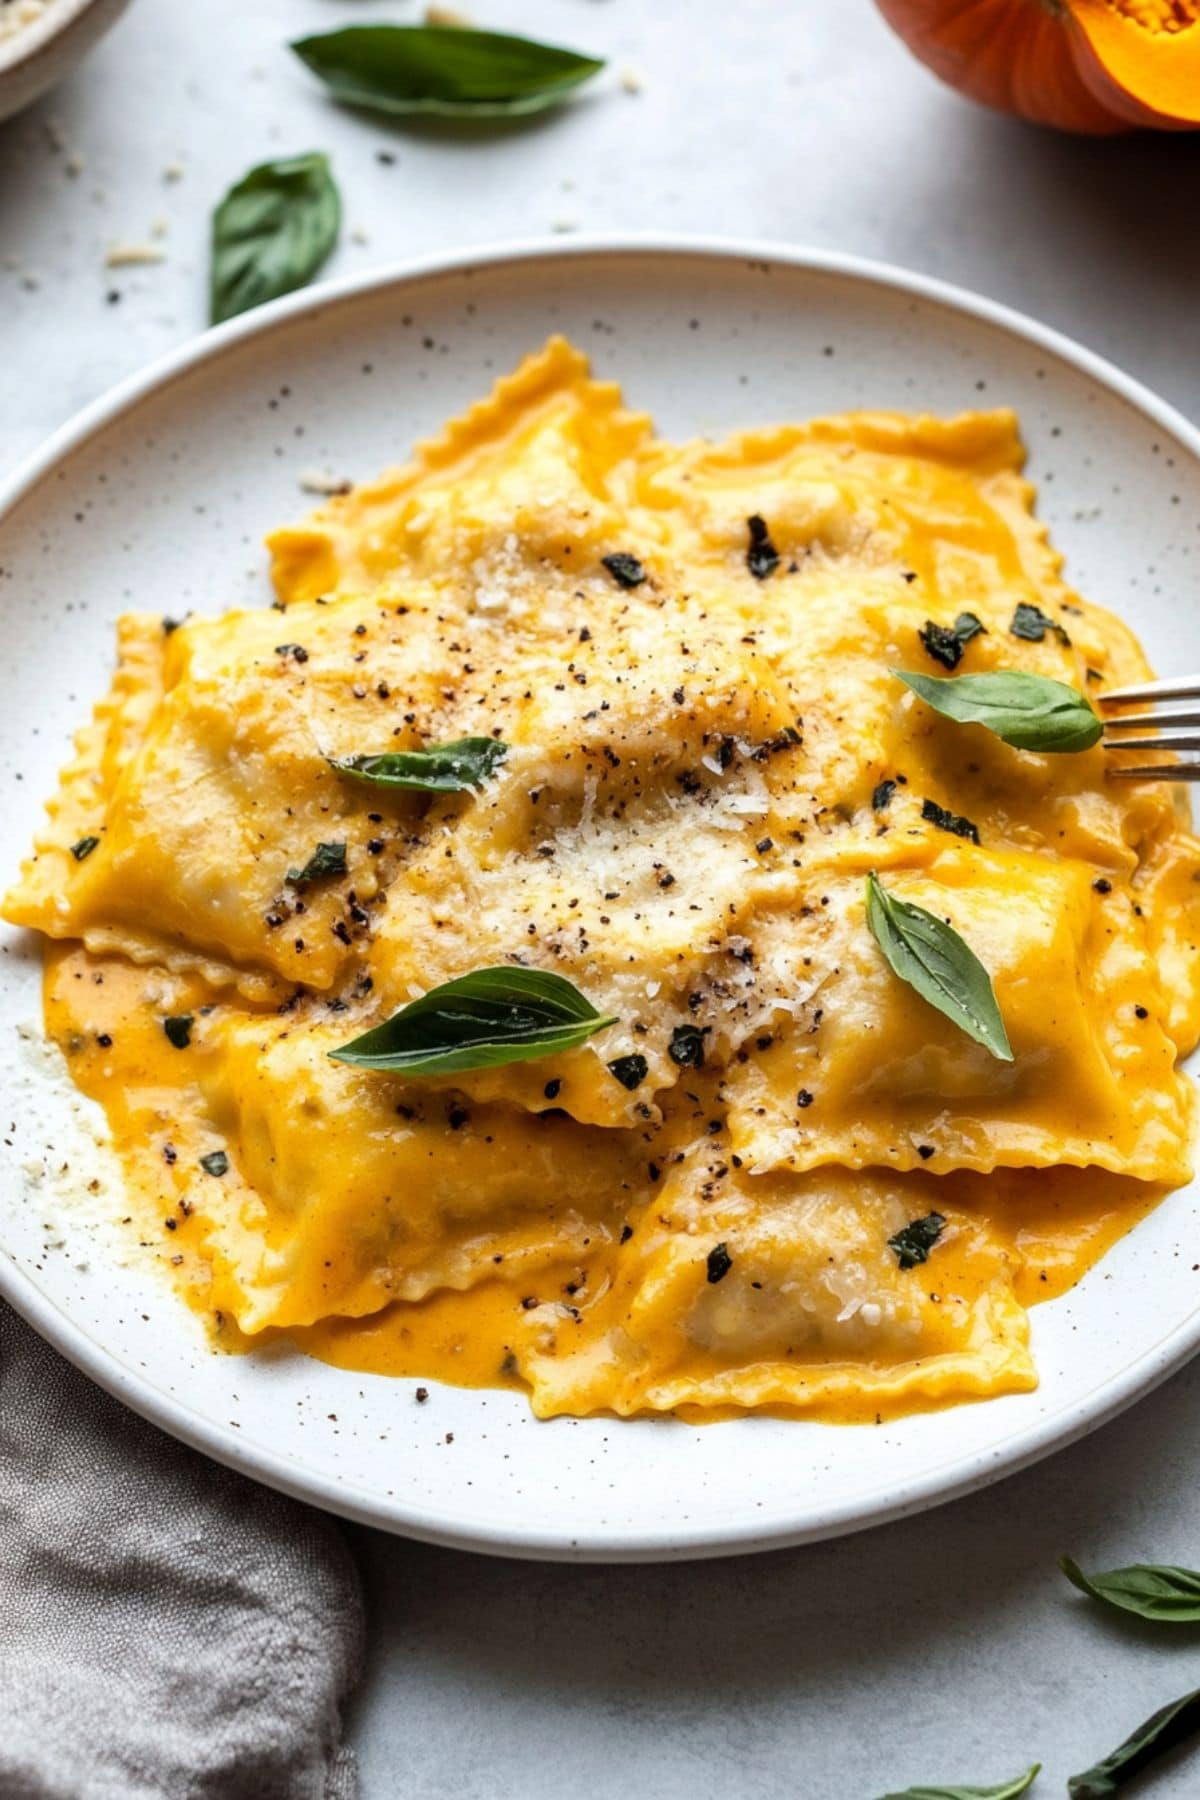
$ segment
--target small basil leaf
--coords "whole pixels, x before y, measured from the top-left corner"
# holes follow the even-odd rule
[[[1065,683],[1020,671],[1003,671],[949,678],[931,677],[918,672],[895,669],[893,673],[933,709],[958,722],[982,725],[1014,748],[1045,753],[1076,753],[1091,748],[1102,736],[1102,722],[1083,695]]]
[[[329,759],[332,767],[346,776],[379,787],[437,793],[459,792],[480,787],[492,776],[508,754],[508,746],[492,738],[469,737],[420,750],[397,751]]]
[[[305,285],[319,270],[337,242],[341,213],[339,196],[326,155],[316,152],[258,165],[230,190],[215,211],[212,225],[211,322],[218,323]]]
[[[333,1060],[381,1071],[421,1076],[499,1066],[543,1057],[578,1047],[596,1032],[615,1022],[615,1015],[601,1015],[570,981],[552,972],[513,966],[484,968],[438,986],[373,1029],[329,1054]]]
[[[1089,1576],[1069,1557],[1060,1558],[1060,1567],[1072,1583],[1084,1593],[1113,1607],[1155,1622],[1187,1624],[1200,1623],[1200,1572],[1173,1566],[1135,1565]]]
[[[1015,1060],[988,973],[969,946],[951,926],[919,906],[899,899],[884,888],[873,871],[867,878],[867,918],[870,929],[893,972],[968,1035],[1001,1061]]]
[[[1200,1729],[1200,1688],[1152,1714],[1123,1742],[1098,1764],[1068,1780],[1068,1791],[1073,1800],[1108,1800],[1159,1757],[1183,1743]]]
[[[562,101],[570,91],[603,69],[603,61],[517,36],[459,27],[377,25],[355,26],[294,41],[290,47],[340,102],[396,114],[433,114],[463,118],[514,116],[539,112]]]
[[[880,1800],[1018,1800],[1028,1792],[1041,1768],[1040,1763],[1035,1763],[1011,1781],[988,1787],[954,1785],[918,1786],[880,1796]]]

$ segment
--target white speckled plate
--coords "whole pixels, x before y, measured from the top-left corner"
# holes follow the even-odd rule
[[[0,489],[0,588],[6,653],[0,663],[0,752],[7,795],[6,879],[29,839],[75,727],[108,679],[114,617],[132,604],[178,613],[267,599],[263,531],[308,509],[297,478],[312,467],[368,477],[477,396],[551,331],[566,331],[673,436],[866,405],[951,412],[983,402],[1012,402],[1023,418],[1042,504],[1076,585],[1132,620],[1163,672],[1200,668],[1200,433],[1134,382],[1047,329],[938,283],[838,256],[722,244],[572,242],[427,263],[294,297],[194,341],[88,410]],[[1176,1192],[1073,1291],[1032,1315],[1040,1390],[868,1429],[753,1418],[697,1429],[676,1421],[535,1421],[519,1396],[434,1387],[428,1405],[414,1405],[413,1384],[340,1372],[284,1350],[237,1359],[210,1353],[192,1317],[119,1228],[120,1183],[94,1136],[95,1118],[63,1085],[38,1040],[38,961],[33,945],[8,933],[0,963],[0,1025],[11,1082],[0,1168],[0,1290],[54,1345],[110,1391],[181,1439],[278,1487],[374,1525],[446,1543],[518,1555],[610,1560],[696,1556],[818,1539],[917,1509],[977,1487],[1083,1434],[1144,1393],[1200,1347],[1197,1190]],[[86,1207],[63,1198],[62,1164],[100,1183]]]

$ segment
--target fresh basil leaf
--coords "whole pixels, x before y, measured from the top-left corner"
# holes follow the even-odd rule
[[[230,190],[213,215],[210,320],[216,324],[305,285],[319,270],[337,242],[341,213],[339,196],[326,155],[315,152],[258,165]]]
[[[332,842],[319,842],[311,856],[301,869],[292,868],[288,870],[287,879],[289,883],[299,885],[327,877],[345,875],[347,870],[345,841]]]
[[[918,1786],[880,1796],[880,1800],[1018,1800],[1028,1792],[1041,1768],[1041,1763],[1034,1763],[1022,1774],[1008,1782],[986,1787],[958,1785]]]
[[[899,899],[884,888],[873,871],[867,877],[867,919],[871,931],[894,973],[998,1060],[1014,1060],[988,972],[965,941],[949,924],[917,905]]]
[[[1073,1800],[1108,1800],[1161,1756],[1180,1745],[1200,1730],[1200,1688],[1154,1713],[1102,1761],[1086,1771],[1069,1778],[1067,1791]]]
[[[437,793],[459,792],[480,787],[492,776],[508,754],[508,745],[492,738],[469,737],[420,750],[397,751],[329,759],[332,767],[344,775],[379,787]]]
[[[932,1249],[940,1238],[946,1223],[945,1216],[935,1211],[923,1217],[914,1219],[888,1239],[888,1246],[896,1255],[899,1268],[906,1271],[926,1262]]]
[[[1186,1624],[1200,1623],[1200,1572],[1175,1566],[1135,1565],[1089,1576],[1068,1556],[1060,1557],[1060,1567],[1071,1582],[1084,1593],[1110,1606],[1155,1622]]]
[[[561,102],[569,92],[604,68],[604,61],[521,37],[461,27],[376,25],[351,27],[294,41],[290,46],[339,101],[394,114],[431,114],[464,118],[516,116],[538,112]]]
[[[601,1015],[572,983],[555,973],[516,966],[499,966],[480,969],[434,988],[368,1032],[329,1054],[333,1060],[381,1071],[423,1076],[497,1066],[544,1057],[578,1047],[596,1032],[615,1022],[615,1015]]]
[[[1045,753],[1077,753],[1092,747],[1102,735],[1103,723],[1082,694],[1065,683],[1020,671],[1004,671],[948,678],[931,677],[917,672],[894,669],[893,673],[933,709],[957,722],[981,724],[1014,748]]]

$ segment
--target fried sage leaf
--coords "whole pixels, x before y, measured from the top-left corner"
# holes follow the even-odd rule
[[[508,745],[492,738],[468,737],[419,750],[395,751],[329,759],[331,767],[349,777],[378,787],[438,793],[466,791],[480,787],[492,776],[508,754]]]
[[[327,877],[344,875],[347,871],[346,848],[345,841],[319,842],[306,863],[300,868],[289,868],[286,879],[290,885],[302,885]]]
[[[363,25],[295,40],[291,47],[340,102],[394,114],[430,114],[463,118],[516,116],[535,113],[560,103],[570,91],[602,70],[604,61],[517,36],[454,26]]]
[[[986,629],[976,615],[968,611],[959,613],[952,626],[944,626],[933,620],[927,620],[917,634],[928,655],[947,669],[954,670],[961,661],[966,645],[979,635],[986,634]]]
[[[955,1785],[919,1786],[881,1796],[879,1800],[1018,1800],[1028,1792],[1041,1768],[1040,1763],[1035,1763],[1011,1781],[988,1787]]]
[[[210,309],[211,323],[218,323],[305,285],[319,270],[336,244],[341,218],[340,198],[325,154],[315,152],[258,165],[228,192],[213,215]]]
[[[932,1249],[940,1238],[946,1223],[945,1216],[935,1211],[924,1216],[914,1219],[887,1240],[888,1246],[896,1255],[899,1268],[906,1271],[926,1262]]]
[[[1001,1061],[1013,1061],[1013,1055],[988,972],[962,937],[950,925],[919,906],[899,899],[884,888],[873,871],[867,878],[867,920],[872,933],[893,972],[968,1035]]]
[[[1103,723],[1082,694],[1065,683],[1019,671],[1004,671],[945,678],[896,669],[892,672],[933,709],[957,722],[980,724],[1014,748],[1045,753],[1077,753],[1090,748],[1102,737]]]
[[[1086,1771],[1070,1777],[1067,1791],[1073,1800],[1108,1800],[1161,1756],[1180,1745],[1200,1730],[1200,1688],[1155,1712],[1102,1761]]]
[[[1154,1622],[1181,1624],[1200,1624],[1200,1572],[1175,1566],[1134,1565],[1089,1576],[1067,1555],[1060,1558],[1060,1567],[1072,1583],[1084,1593],[1110,1606]]]
[[[615,1015],[601,1015],[571,982],[552,972],[513,966],[483,968],[436,987],[380,1025],[329,1054],[333,1060],[380,1071],[425,1076],[497,1066],[544,1057],[575,1048],[615,1020]]]

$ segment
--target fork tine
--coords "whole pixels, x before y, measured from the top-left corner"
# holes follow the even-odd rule
[[[1124,739],[1102,739],[1102,747],[1109,750],[1156,750],[1161,752],[1180,750],[1200,750],[1200,734],[1194,732],[1178,735],[1164,733],[1159,735]]]
[[[1182,763],[1168,766],[1145,766],[1110,768],[1106,772],[1109,779],[1188,782],[1200,781],[1200,763]]]
[[[1167,729],[1187,726],[1200,728],[1200,710],[1191,708],[1155,712],[1141,712],[1104,719],[1105,731],[1124,731],[1138,729]]]
[[[1097,696],[1098,702],[1101,706],[1141,701],[1152,701],[1187,700],[1200,698],[1200,677],[1166,678],[1110,690]]]

